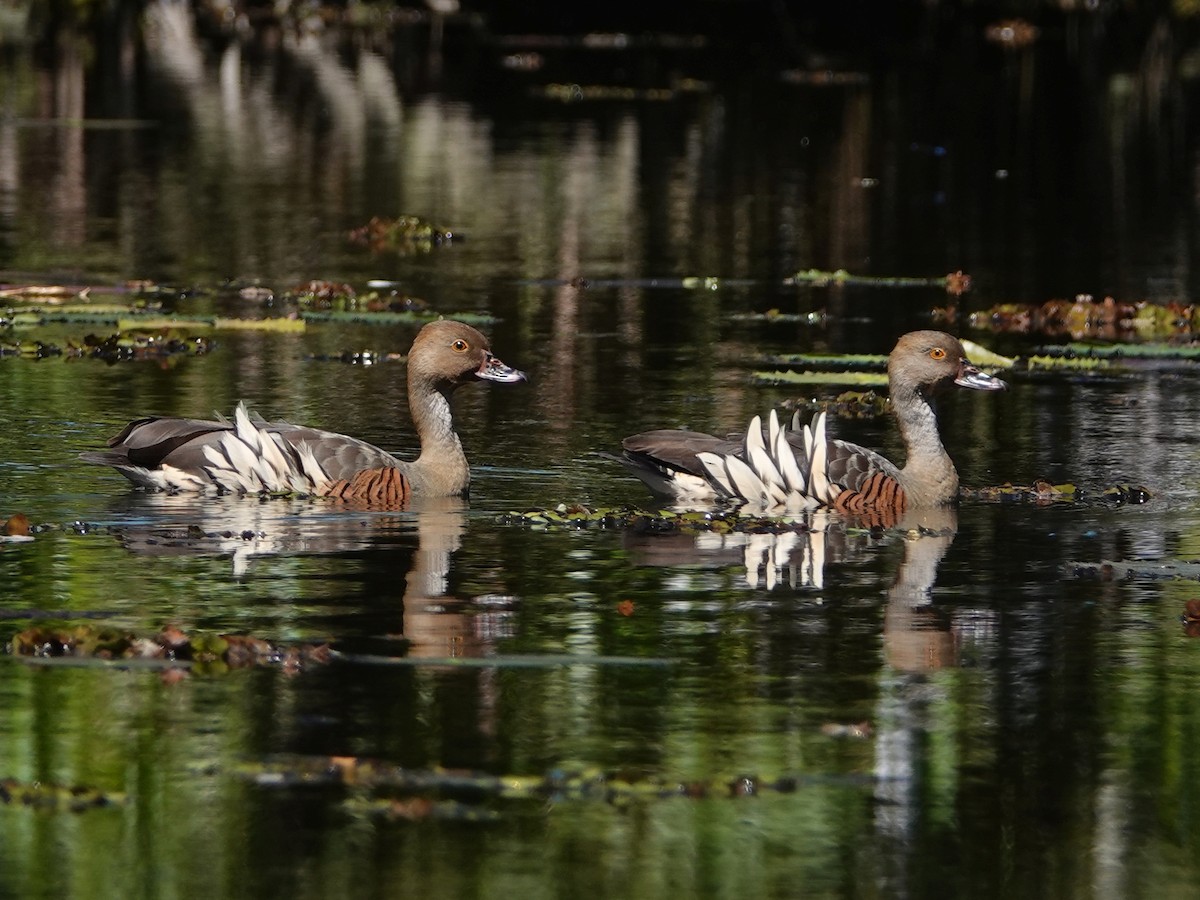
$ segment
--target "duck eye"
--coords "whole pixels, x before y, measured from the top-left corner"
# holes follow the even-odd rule
[[[929,355],[931,359],[939,361],[946,358],[946,351],[942,348],[936,347],[929,350]]]
[[[464,352],[469,349],[468,343],[462,339],[458,339],[453,342],[452,347],[456,352]]]

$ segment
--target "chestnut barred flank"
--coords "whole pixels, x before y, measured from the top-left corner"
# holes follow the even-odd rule
[[[898,519],[905,511],[907,505],[905,492],[894,478],[881,472],[875,472],[868,477],[857,490],[842,490],[834,500],[833,508],[841,512],[860,515],[871,512],[886,512]]]
[[[321,495],[356,505],[393,509],[406,507],[411,495],[411,485],[405,474],[393,466],[360,471],[349,479],[340,479],[329,484],[322,490]]]

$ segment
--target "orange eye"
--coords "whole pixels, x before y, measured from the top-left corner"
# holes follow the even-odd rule
[[[946,359],[946,351],[942,348],[936,347],[929,350],[929,355],[931,359],[938,360]]]
[[[459,339],[453,342],[452,347],[456,352],[464,352],[468,350],[469,346],[465,340]]]

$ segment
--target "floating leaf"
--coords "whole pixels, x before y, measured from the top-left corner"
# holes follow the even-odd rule
[[[302,311],[301,316],[305,321],[315,323],[335,323],[346,324],[351,323],[374,324],[424,324],[442,317],[440,314],[416,311],[382,312],[375,312],[367,310],[345,311]],[[464,312],[446,313],[446,318],[451,318],[471,324],[492,324],[496,321],[495,317],[484,313]]]
[[[213,328],[219,330],[262,331],[277,333],[300,333],[306,331],[306,324],[303,318],[295,317],[274,317],[259,319],[231,318],[219,317],[213,320]]]
[[[1035,355],[1024,360],[1027,370],[1067,370],[1087,372],[1108,371],[1112,368],[1111,363],[1105,359],[1075,356]]]
[[[766,357],[767,362],[789,365],[806,366],[827,369],[837,366],[866,368],[870,367],[881,368],[886,367],[887,356],[879,354],[827,354],[799,353],[797,354],[782,354]]]
[[[827,271],[811,269],[798,272],[786,280],[784,284],[808,284],[818,286],[841,285],[855,285],[890,288],[940,287],[956,297],[970,290],[971,278],[960,270],[943,276],[933,277],[887,276],[856,275],[843,270]]]
[[[762,384],[846,384],[880,386],[886,386],[888,382],[886,373],[878,372],[844,371],[837,372],[827,371],[809,371],[795,372],[778,370],[774,372],[751,372],[752,381]]]
[[[1042,350],[1048,356],[1108,360],[1124,358],[1149,359],[1179,359],[1190,360],[1200,358],[1200,346],[1192,344],[1187,345],[1158,343],[1142,344],[1088,344],[1075,342],[1057,347],[1047,347]]]

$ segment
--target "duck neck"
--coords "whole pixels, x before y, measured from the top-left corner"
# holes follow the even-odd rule
[[[902,485],[912,506],[934,506],[951,502],[957,497],[958,485],[957,472],[941,441],[936,413],[932,399],[917,389],[893,395],[892,404],[906,450],[906,463],[900,473]]]
[[[411,477],[419,485],[418,490],[446,495],[466,494],[470,481],[469,466],[459,438],[454,428],[450,399],[453,387],[440,390],[428,384],[417,383],[409,387],[410,413],[420,441],[420,454],[410,467]]]

